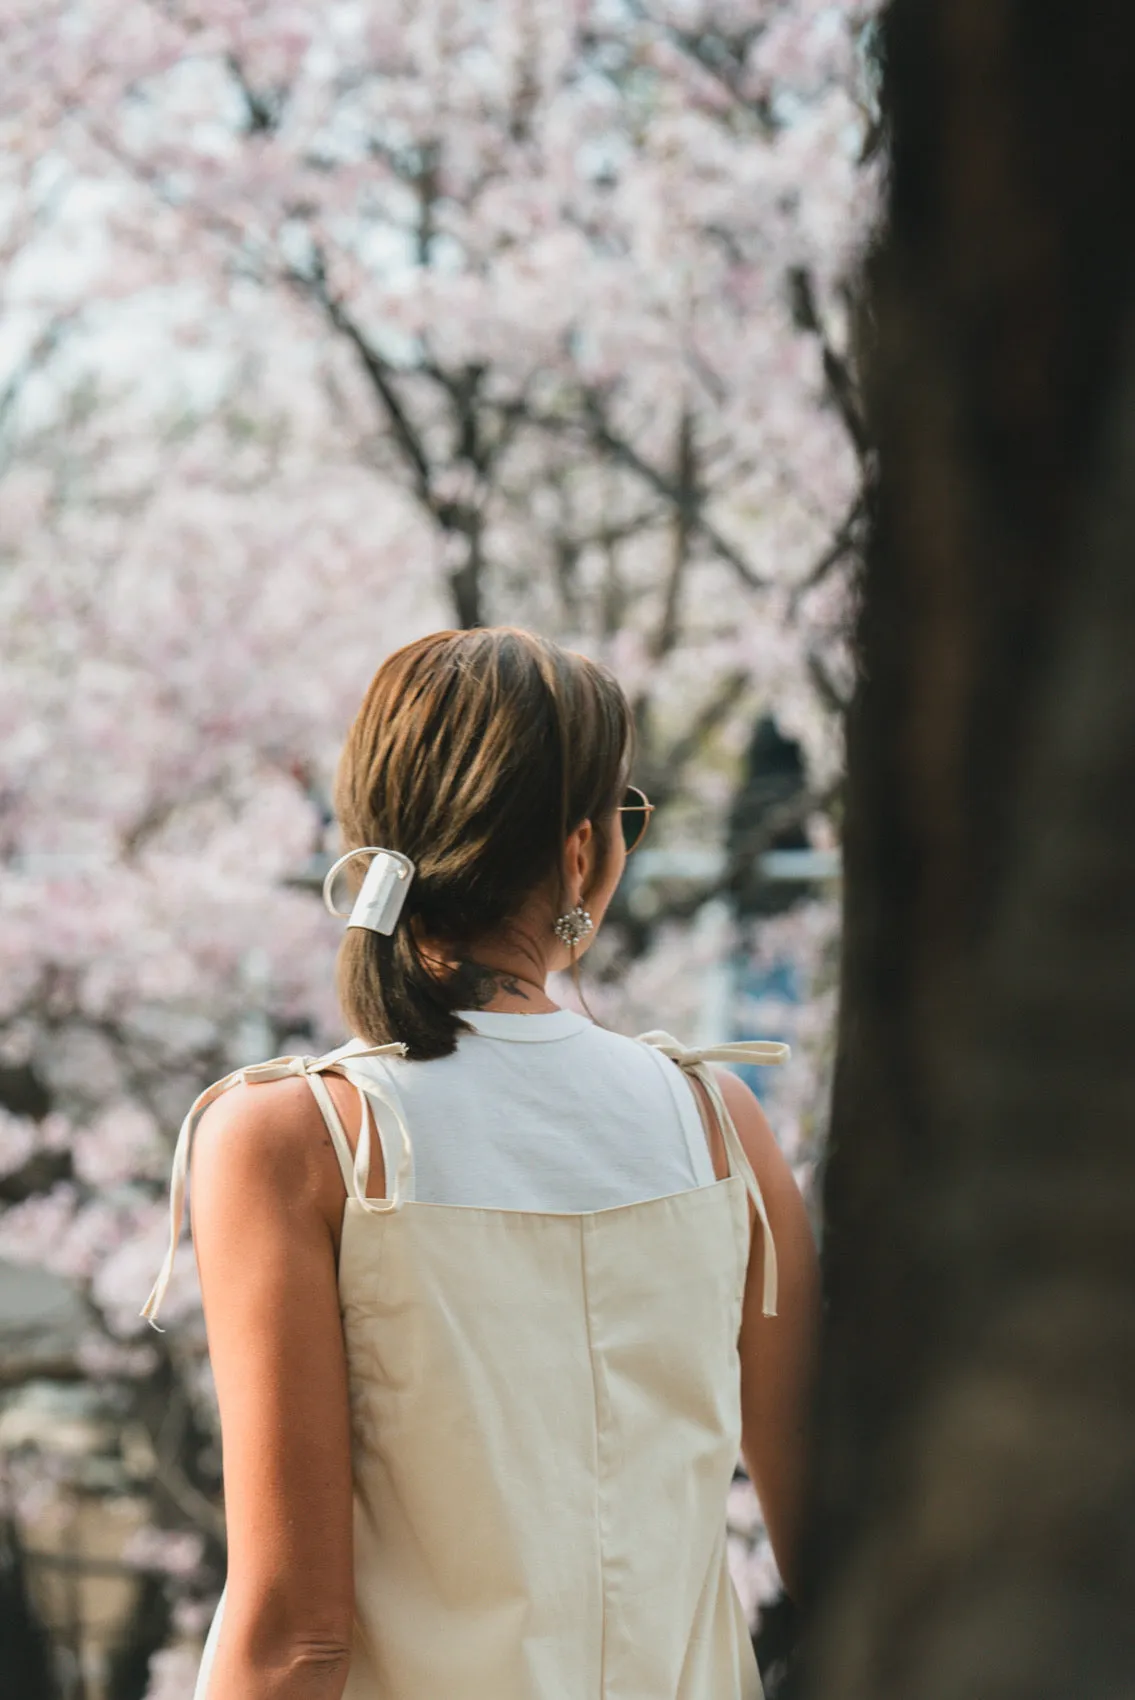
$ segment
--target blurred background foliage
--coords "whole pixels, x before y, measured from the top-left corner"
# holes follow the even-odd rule
[[[852,281],[879,190],[871,47],[874,6],[854,0],[517,0],[355,4],[8,0],[0,65],[0,600],[5,656],[0,685],[0,1346],[0,1613],[21,1700],[185,1700],[224,1564],[219,1447],[190,1248],[183,1246],[162,1335],[136,1314],[161,1256],[169,1153],[182,1114],[201,1086],[230,1068],[287,1050],[321,1051],[343,1038],[330,988],[337,935],[316,894],[335,841],[327,800],[337,748],[364,685],[385,653],[424,630],[489,622],[529,625],[609,663],[632,695],[640,734],[636,777],[660,807],[585,976],[594,1013],[628,1032],[661,1025],[692,1037],[787,1036],[796,1057],[767,1095],[777,1130],[806,1187],[823,1140],[832,1051],[842,714],[851,676],[845,633],[868,496],[870,460],[857,396]],[[751,1490],[739,1479],[730,1511],[736,1577],[753,1620],[778,1587]]]

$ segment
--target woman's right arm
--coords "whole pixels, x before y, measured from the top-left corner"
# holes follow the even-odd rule
[[[788,1594],[797,1596],[800,1550],[808,1487],[809,1445],[820,1314],[819,1264],[811,1227],[796,1181],[755,1096],[736,1076],[722,1071],[716,1075],[742,1143],[761,1188],[774,1241],[778,1267],[778,1308],[774,1318],[762,1315],[763,1228],[754,1220],[740,1335],[743,1457],[760,1502],[776,1562]]]

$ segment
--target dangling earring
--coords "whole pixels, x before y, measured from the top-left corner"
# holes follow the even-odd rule
[[[580,903],[554,921],[553,930],[558,939],[569,948],[573,948],[594,929],[590,914]]]

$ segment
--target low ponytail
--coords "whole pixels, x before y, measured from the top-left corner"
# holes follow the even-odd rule
[[[433,1057],[452,1053],[464,1024],[456,1017],[455,985],[432,972],[423,957],[409,920],[404,913],[390,937],[366,928],[347,928],[340,947],[337,970],[337,986],[341,1007],[353,1032],[373,1043],[384,1043],[396,1038],[406,1044],[411,1057]]]
[[[536,890],[559,891],[565,839],[585,818],[593,821],[602,849],[602,826],[619,802],[628,771],[634,723],[625,696],[606,669],[531,634],[506,627],[434,634],[398,651],[378,668],[351,729],[340,761],[335,800],[345,849],[377,844],[410,857],[417,871],[392,935],[348,927],[340,950],[337,982],[343,1011],[355,1035],[371,1043],[403,1042],[414,1059],[450,1055],[464,1026],[456,1012],[473,1004],[477,971],[467,965],[478,942],[506,928]],[[441,953],[448,968],[423,953],[423,941]]]

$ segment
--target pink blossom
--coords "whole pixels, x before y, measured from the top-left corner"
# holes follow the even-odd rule
[[[39,1263],[54,1269],[60,1243],[65,1241],[75,1221],[77,1210],[76,1189],[69,1183],[59,1183],[47,1192],[31,1196],[0,1214],[0,1255],[16,1263]]]
[[[93,1380],[103,1382],[112,1378],[141,1379],[153,1372],[157,1364],[157,1352],[148,1344],[126,1345],[93,1330],[80,1341],[77,1351],[77,1361],[84,1374]]]
[[[35,1122],[28,1118],[13,1115],[0,1105],[0,1175],[8,1175],[21,1169],[40,1145],[39,1128]]]
[[[191,1646],[181,1644],[161,1650],[151,1656],[149,1668],[149,1683],[144,1700],[192,1700],[200,1658],[199,1650]]]
[[[122,1557],[124,1562],[145,1569],[159,1571],[169,1576],[183,1578],[195,1572],[200,1565],[204,1543],[199,1535],[184,1531],[174,1531],[143,1525],[134,1531],[123,1550]]]

